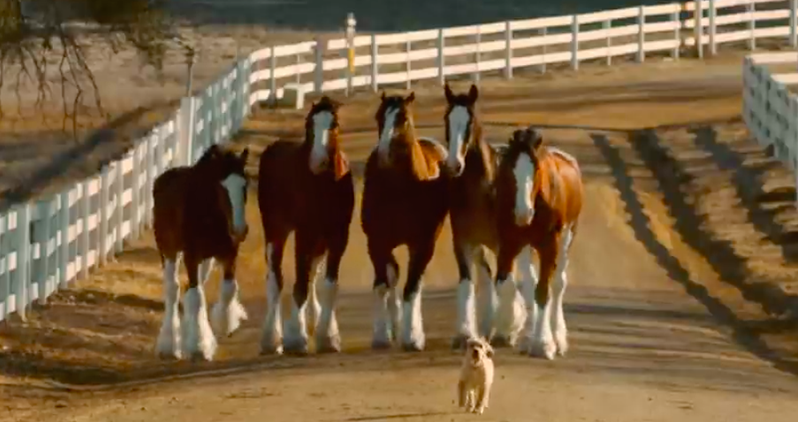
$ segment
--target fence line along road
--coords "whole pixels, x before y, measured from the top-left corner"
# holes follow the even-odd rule
[[[137,238],[152,222],[152,185],[156,177],[171,166],[193,164],[209,145],[226,141],[239,130],[255,102],[279,102],[287,90],[294,93],[351,90],[358,87],[400,86],[424,79],[444,80],[461,74],[476,79],[494,73],[512,79],[514,69],[535,68],[545,72],[548,64],[566,63],[576,70],[583,61],[600,60],[610,66],[616,57],[632,56],[641,63],[651,54],[667,54],[676,59],[686,47],[701,57],[715,54],[722,43],[743,42],[752,50],[761,38],[776,38],[797,46],[796,0],[703,0],[692,2],[636,7],[576,15],[501,22],[391,34],[356,35],[352,18],[345,37],[272,47],[256,51],[236,63],[198,95],[187,97],[169,119],[153,128],[122,158],[104,166],[101,173],[70,185],[59,194],[15,206],[0,215],[0,321],[15,312],[24,319],[26,307],[35,300],[44,304],[51,293],[67,286],[74,280],[87,277],[90,268],[105,264],[109,257],[122,251],[126,240]],[[793,94],[788,94],[784,84],[798,81],[798,75],[772,77],[760,63],[777,55],[753,56],[745,60],[745,119],[760,142],[775,145],[781,157],[793,165],[796,154],[798,104]],[[796,62],[795,53],[788,53],[777,60]]]

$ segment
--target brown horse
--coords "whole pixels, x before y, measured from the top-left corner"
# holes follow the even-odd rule
[[[542,355],[552,360],[556,351],[563,356],[567,350],[567,332],[562,305],[567,283],[566,272],[570,248],[576,232],[584,198],[584,190],[579,165],[573,157],[560,150],[543,145],[542,137],[535,129],[515,130],[506,153],[502,158],[497,175],[497,224],[500,242],[497,264],[497,283],[507,279],[512,267],[512,262],[524,246],[530,245],[536,249],[540,260],[540,279],[536,287],[525,283],[522,288],[529,315],[525,329],[526,333],[531,339],[527,352],[532,355]],[[549,297],[552,277],[554,277],[553,292],[553,310],[549,309]]]
[[[381,95],[381,102],[375,117],[378,123],[379,143],[369,156],[366,164],[361,216],[361,224],[367,238],[368,252],[374,269],[375,315],[372,348],[387,348],[398,336],[400,313],[403,313],[402,345],[405,350],[423,350],[425,343],[421,307],[421,278],[433,255],[435,245],[448,211],[447,186],[448,181],[441,169],[447,151],[433,139],[417,139],[413,122],[412,106],[415,96],[412,92],[406,97]],[[402,312],[396,292],[399,273],[393,250],[400,245],[407,245],[409,253],[408,275],[404,289]]]
[[[514,344],[524,322],[524,311],[523,300],[512,278],[495,287],[503,298],[499,303],[505,306],[495,311],[496,300],[491,270],[486,258],[486,248],[495,256],[498,249],[498,237],[496,229],[496,212],[494,180],[500,154],[487,143],[483,136],[476,109],[479,92],[476,86],[472,84],[467,94],[454,94],[447,82],[444,87],[447,104],[444,120],[449,149],[446,165],[451,177],[450,192],[450,219],[453,235],[453,245],[459,272],[457,332],[453,342],[454,349],[463,347],[467,339],[476,335],[475,306],[475,286],[472,269],[475,260],[480,289],[478,299],[481,311],[479,335],[493,341],[495,345]],[[519,268],[525,283],[537,284],[536,275],[532,266],[532,249],[526,246],[519,256]],[[495,312],[496,314],[496,332],[492,339]]]
[[[231,335],[248,316],[238,299],[238,287],[235,277],[236,260],[240,243],[246,238],[248,228],[245,218],[245,208],[248,184],[244,170],[248,149],[238,155],[217,145],[211,145],[193,166],[171,168],[156,178],[153,187],[153,207],[155,240],[162,260],[165,303],[165,313],[156,348],[161,357],[181,358],[180,337],[180,322],[178,318],[179,284],[177,277],[178,261],[182,253],[190,284],[184,296],[183,351],[193,359],[212,360],[217,343],[209,324],[203,287],[208,275],[212,258],[219,262],[224,270],[219,300],[212,313],[217,334]]]
[[[348,243],[349,229],[355,202],[353,180],[346,157],[339,147],[338,103],[325,96],[312,106],[306,118],[304,142],[277,141],[268,147],[260,157],[258,199],[266,243],[267,279],[267,308],[261,344],[262,354],[281,353],[283,346],[287,353],[306,354],[308,340],[306,315],[307,303],[311,301],[311,311],[319,315],[314,332],[317,352],[340,352],[340,338],[335,312],[340,262]],[[285,328],[285,338],[281,339],[280,314],[280,296],[283,285],[281,266],[285,242],[291,232],[295,233],[296,279],[294,286],[291,316]],[[313,292],[315,285],[311,279],[319,271],[321,259],[326,252],[326,278],[322,285],[320,316]]]

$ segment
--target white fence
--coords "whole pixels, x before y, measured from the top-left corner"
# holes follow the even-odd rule
[[[748,55],[744,60],[744,70],[743,118],[750,132],[763,147],[773,146],[775,156],[796,172],[796,178],[798,182],[798,96],[789,90],[789,85],[798,85],[798,51],[782,53],[769,53]]]
[[[152,220],[152,185],[155,178],[170,166],[193,163],[210,144],[227,141],[241,126],[255,102],[280,100],[286,86],[312,93],[366,87],[375,90],[382,86],[399,84],[409,87],[412,81],[427,79],[442,80],[460,75],[470,75],[476,79],[494,72],[510,79],[514,69],[533,67],[545,71],[547,64],[565,63],[577,70],[581,61],[598,60],[611,64],[614,57],[631,56],[641,62],[650,54],[666,54],[678,57],[682,48],[700,46],[699,55],[714,54],[720,44],[743,41],[753,50],[759,38],[778,37],[796,46],[796,0],[714,0],[638,7],[569,16],[543,18],[393,34],[374,34],[272,47],[253,52],[197,96],[184,99],[175,114],[144,137],[123,158],[105,166],[101,173],[72,185],[57,195],[14,207],[0,217],[0,320],[15,312],[24,317],[25,309],[34,299],[45,304],[48,295],[78,278],[87,277],[89,268],[106,263],[108,257],[122,251],[125,240],[135,238]],[[758,87],[766,83],[762,78],[746,97],[753,114],[745,113],[748,121],[766,122],[760,132],[777,145],[787,145],[784,137],[790,133],[790,145],[795,145],[795,99],[777,106],[786,113],[775,116],[767,111],[772,96],[763,97]],[[747,81],[763,75],[753,64],[746,68]]]

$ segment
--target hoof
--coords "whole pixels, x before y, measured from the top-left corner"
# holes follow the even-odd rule
[[[177,361],[181,360],[182,356],[181,352],[178,350],[174,351],[160,351],[157,353],[157,357],[161,360],[170,361]]]
[[[200,351],[195,352],[191,353],[190,357],[190,361],[195,363],[202,362],[209,362],[213,360],[209,357],[207,357]]]
[[[374,339],[371,346],[373,350],[387,350],[392,348],[392,344],[391,341],[383,339]]]
[[[410,342],[412,343],[403,343],[402,348],[404,351],[409,352],[418,352],[423,351],[424,347],[423,343],[419,344],[414,343]]]
[[[260,355],[266,356],[273,355],[282,355],[283,353],[283,347],[279,345],[277,346],[268,346],[266,347],[262,346],[261,348]]]
[[[548,360],[553,360],[555,356],[556,350],[556,346],[551,343],[533,343],[529,350],[529,356],[535,357],[544,358]]]
[[[340,336],[321,336],[316,338],[316,345],[317,353],[339,353],[341,350],[341,343]]]
[[[511,348],[515,346],[516,341],[512,337],[495,335],[491,340],[490,343],[492,347],[497,348]]]
[[[308,348],[306,340],[300,340],[290,341],[286,342],[284,339],[284,354],[288,355],[299,356],[304,356],[308,354]]]

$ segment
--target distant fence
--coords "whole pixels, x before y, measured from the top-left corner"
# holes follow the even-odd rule
[[[280,101],[286,88],[313,93],[368,87],[373,90],[394,85],[409,87],[414,80],[431,79],[442,81],[462,74],[476,79],[494,73],[511,79],[514,69],[533,67],[545,72],[547,65],[564,63],[577,70],[581,62],[599,60],[610,65],[615,57],[630,56],[641,62],[650,54],[667,54],[677,59],[686,46],[701,56],[714,54],[723,43],[742,42],[753,50],[760,38],[781,38],[796,46],[796,0],[714,0],[638,7],[593,13],[390,34],[355,35],[352,25],[344,38],[259,49],[240,61],[198,95],[182,99],[181,106],[165,123],[158,125],[121,159],[104,166],[101,173],[71,185],[58,195],[15,206],[0,217],[0,320],[15,312],[24,317],[26,307],[35,300],[45,304],[48,296],[76,279],[87,277],[89,268],[105,264],[110,256],[122,251],[126,240],[137,238],[152,222],[152,183],[169,166],[193,164],[209,145],[226,141],[238,131],[255,103]],[[795,146],[795,98],[782,110],[793,110],[792,119],[772,114],[758,87],[751,94],[761,103],[745,102],[752,105],[753,120],[767,122],[761,132],[769,142],[784,146],[786,133]],[[759,71],[747,65],[747,80],[754,80]]]
[[[745,58],[743,74],[744,81],[743,108],[743,118],[750,132],[764,148],[772,145],[775,156],[796,172],[796,185],[798,185],[798,97],[795,92],[791,92],[789,87],[798,85],[798,51],[783,53],[767,53],[750,55]]]

